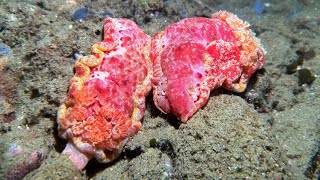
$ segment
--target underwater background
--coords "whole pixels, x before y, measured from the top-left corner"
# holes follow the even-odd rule
[[[244,0],[117,0],[104,1],[100,0],[85,1],[79,0],[37,0],[29,1],[1,0],[0,6],[0,179],[192,179],[244,179],[320,179],[320,173],[320,39],[320,0],[286,0],[282,1]],[[127,143],[120,157],[110,163],[102,164],[92,160],[82,172],[76,170],[67,156],[60,155],[67,142],[58,137],[56,115],[58,107],[65,97],[73,74],[73,67],[78,54],[88,55],[93,44],[101,40],[103,34],[102,25],[106,17],[118,17],[132,19],[150,36],[165,29],[168,25],[189,17],[209,17],[220,9],[235,13],[239,18],[248,22],[267,52],[265,66],[251,78],[245,93],[235,93],[222,89],[213,90],[207,105],[201,109],[185,124],[180,122],[172,115],[164,115],[153,105],[151,92],[147,99],[147,109],[143,119],[143,125],[140,132]]]

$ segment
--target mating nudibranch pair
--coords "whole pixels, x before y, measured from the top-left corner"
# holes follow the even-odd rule
[[[104,24],[104,41],[92,45],[92,55],[80,58],[75,65],[76,75],[72,78],[69,91],[65,100],[59,108],[58,115],[59,135],[69,141],[63,153],[68,155],[77,169],[83,169],[91,158],[95,158],[100,162],[109,162],[118,157],[128,139],[139,131],[145,108],[145,98],[153,86],[153,96],[156,107],[165,113],[172,113],[185,122],[200,108],[207,102],[211,90],[221,87],[237,92],[244,91],[249,79],[256,70],[261,68],[264,63],[264,51],[258,40],[250,30],[248,24],[229,12],[221,11],[216,13],[210,18],[188,18],[167,27],[164,31],[157,34],[152,39],[147,35],[132,21],[119,18],[107,18]]]

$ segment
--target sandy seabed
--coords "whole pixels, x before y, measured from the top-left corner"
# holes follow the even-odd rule
[[[31,1],[0,1],[0,154],[0,179],[172,179],[233,179],[237,178],[260,179],[318,179],[320,175],[320,82],[319,78],[320,70],[320,3],[316,1],[268,1],[262,14],[256,14],[254,1],[190,0],[145,1],[141,0],[123,1],[49,1],[45,0]],[[82,172],[75,169],[67,157],[61,154],[66,142],[57,136],[56,112],[59,105],[63,100],[67,92],[70,80],[73,75],[74,53],[90,54],[90,48],[96,42],[101,41],[103,21],[105,17],[121,17],[133,20],[150,35],[163,30],[167,26],[184,18],[200,16],[208,17],[220,10],[228,10],[251,24],[251,28],[257,35],[267,52],[265,66],[252,77],[246,91],[238,94],[221,89],[214,90],[207,105],[198,111],[186,124],[181,124],[173,115],[163,115],[153,105],[151,95],[147,99],[147,110],[143,119],[143,126],[140,132],[129,141],[118,159],[108,164],[100,164],[93,159]]]

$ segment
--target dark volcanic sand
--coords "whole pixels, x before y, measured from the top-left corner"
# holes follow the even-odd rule
[[[253,0],[207,1],[195,0],[163,1],[159,0],[149,1],[138,0],[130,1],[57,1],[53,2],[45,0],[26,1],[0,1],[0,153],[0,179],[80,179],[201,179],[234,178],[275,179],[279,178],[306,179],[316,179],[320,177],[320,81],[318,77],[320,73],[320,3],[316,1],[300,1],[286,0],[281,2],[272,0],[263,14],[259,15],[255,12]],[[267,51],[265,67],[253,76],[245,93],[236,94],[220,89],[213,91],[208,104],[193,116],[187,124],[180,124],[174,116],[161,114],[152,103],[151,96],[148,97],[147,108],[141,131],[126,145],[121,156],[110,164],[100,164],[92,160],[83,172],[76,171],[66,156],[60,154],[66,143],[57,136],[56,111],[67,92],[69,81],[73,75],[74,53],[89,54],[91,46],[96,42],[101,41],[103,19],[108,16],[128,18],[134,21],[150,35],[162,30],[168,25],[187,17],[203,16],[208,17],[218,10],[226,10],[236,14],[242,19],[248,21]]]

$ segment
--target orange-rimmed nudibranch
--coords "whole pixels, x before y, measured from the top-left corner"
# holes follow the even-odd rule
[[[75,76],[72,78],[68,94],[66,98],[59,108],[57,117],[59,133],[60,137],[68,140],[66,147],[62,153],[67,154],[75,166],[80,170],[84,168],[90,159],[95,158],[100,162],[106,163],[111,161],[119,156],[124,146],[128,139],[139,131],[141,127],[141,120],[144,114],[145,108],[145,97],[151,89],[152,63],[149,57],[151,38],[147,35],[131,20],[118,18],[106,18],[104,25],[104,40],[93,45],[92,48],[92,55],[90,55],[79,58],[75,65]]]
[[[212,15],[212,18],[197,17],[184,19],[167,27],[164,31],[159,33],[152,39],[151,52],[151,58],[154,68],[153,89],[153,95],[154,101],[158,109],[165,113],[172,113],[185,122],[200,108],[206,104],[211,90],[222,87],[235,92],[240,92],[244,91],[249,79],[256,70],[261,68],[265,61],[264,56],[265,52],[256,36],[249,28],[249,24],[241,20],[236,16],[231,13],[224,11],[220,11]]]

